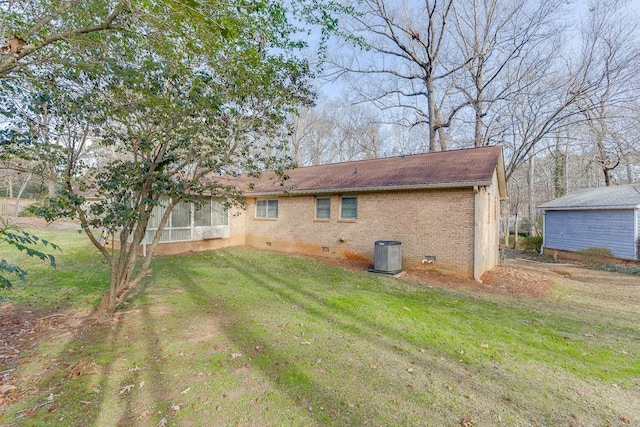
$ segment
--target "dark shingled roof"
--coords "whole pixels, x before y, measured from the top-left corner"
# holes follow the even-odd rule
[[[285,171],[289,178],[282,184],[273,178],[273,174],[264,174],[260,180],[250,180],[255,186],[246,192],[247,195],[272,195],[285,193],[296,194],[317,194],[333,192],[376,191],[390,190],[484,186],[491,185],[495,170],[498,169],[499,181],[504,182],[504,169],[501,146],[476,148],[349,162],[297,168]],[[503,184],[499,193],[504,196]]]
[[[590,209],[608,209],[631,208],[640,208],[640,183],[633,185],[624,185],[584,189],[571,193],[538,206],[538,209],[547,210],[567,210]]]

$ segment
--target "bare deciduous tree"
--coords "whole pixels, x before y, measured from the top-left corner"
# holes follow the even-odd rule
[[[456,85],[464,99],[457,108],[469,106],[472,110],[471,120],[473,124],[473,144],[477,147],[491,143],[484,118],[501,105],[519,97],[521,92],[528,89],[526,85],[519,84],[523,79],[533,83],[540,77],[539,71],[547,66],[554,60],[555,52],[551,47],[560,26],[558,14],[560,3],[556,1],[536,2],[521,0],[506,3],[495,0],[482,1],[476,0],[462,0],[455,3],[453,9],[455,18],[452,36],[460,52],[460,58],[467,59],[462,80]]]
[[[347,26],[342,30],[344,35],[362,49],[361,54],[353,56],[349,62],[344,56],[337,65],[340,72],[357,74],[358,81],[354,88],[361,98],[376,105],[383,110],[399,110],[403,115],[396,120],[409,126],[427,125],[429,129],[429,150],[447,149],[445,132],[446,122],[443,117],[453,116],[456,109],[444,100],[451,94],[450,82],[453,75],[459,72],[467,61],[455,62],[447,57],[452,48],[448,28],[451,24],[454,0],[414,2],[407,0],[396,3],[379,0],[364,0],[358,4],[358,10],[349,17]],[[412,111],[412,116],[407,115],[406,111]],[[370,85],[371,77],[376,81]]]
[[[365,106],[346,106],[333,101],[322,101],[314,108],[301,108],[292,119],[293,130],[291,135],[292,143],[292,157],[298,165],[304,166],[372,158],[376,158],[380,156],[384,141],[381,136],[379,119],[376,114]]]
[[[594,88],[585,94],[579,103],[580,110],[584,117],[589,136],[595,148],[594,159],[600,166],[606,186],[612,185],[612,171],[620,166],[633,149],[634,141],[639,140],[632,128],[637,118],[636,112],[629,108],[637,98],[635,93],[628,88],[638,86],[638,71],[640,67],[640,34],[638,26],[624,6],[625,2],[619,0],[593,1],[589,7],[589,14],[582,27],[583,45],[582,55],[589,64],[587,78],[594,82]]]

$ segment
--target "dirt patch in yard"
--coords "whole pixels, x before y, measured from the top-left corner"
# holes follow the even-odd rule
[[[484,274],[480,283],[476,281],[450,274],[445,274],[436,270],[420,269],[411,269],[404,272],[401,277],[403,279],[433,287],[489,293],[531,297],[545,297],[551,295],[553,284],[551,278],[555,274],[551,271],[540,268],[530,268],[523,262],[514,262],[508,261]],[[319,262],[355,271],[365,271],[373,267],[369,262],[350,259],[339,259],[319,258]]]
[[[478,292],[530,297],[544,297],[550,295],[553,284],[552,280],[544,273],[509,265],[500,265],[483,275],[480,282],[427,270],[409,270],[406,276],[408,280],[416,281],[431,286]]]
[[[443,273],[435,270],[419,269],[409,269],[402,274],[402,279],[433,287],[484,293],[509,295],[515,297],[543,298],[552,296],[558,292],[568,292],[603,303],[619,304],[623,306],[640,304],[640,281],[638,275],[616,273],[588,268],[579,264],[546,263],[517,258],[504,260],[502,263],[483,275],[480,282],[453,275]],[[355,271],[365,271],[373,267],[370,263],[363,261],[340,259],[318,258],[319,262]]]

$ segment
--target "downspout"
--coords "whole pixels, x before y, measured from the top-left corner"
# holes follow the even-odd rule
[[[635,242],[636,256],[636,260],[640,260],[640,207],[638,207],[634,210],[635,212],[635,226],[634,224],[635,232]]]
[[[473,248],[474,256],[473,277],[475,281],[480,281],[478,268],[479,260],[479,251],[477,246],[479,241],[478,230],[478,221],[479,189],[478,185],[473,187],[474,193],[474,243]]]
[[[545,243],[546,235],[546,210],[544,210],[543,213],[543,221],[542,236],[543,238],[541,246],[540,252],[541,256],[544,252]]]

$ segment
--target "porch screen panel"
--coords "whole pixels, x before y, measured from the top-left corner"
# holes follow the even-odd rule
[[[217,226],[225,226],[229,225],[229,221],[228,210],[222,201],[214,201],[212,205],[212,225]]]
[[[179,202],[173,209],[171,215],[171,228],[184,227],[190,227],[191,223],[191,203]]]
[[[152,213],[150,217],[145,235],[143,242],[147,243],[151,243],[158,228],[163,215],[164,215],[166,208],[162,201],[159,204],[153,207]],[[169,233],[165,230],[159,242],[164,242],[169,240]]]
[[[212,204],[211,200],[207,200],[202,206],[195,210],[194,216],[194,220],[195,226],[212,226]]]
[[[151,216],[148,223],[148,229],[157,229],[159,225],[161,219],[165,211],[165,206],[161,205],[163,204],[159,204],[155,206],[154,205]]]

